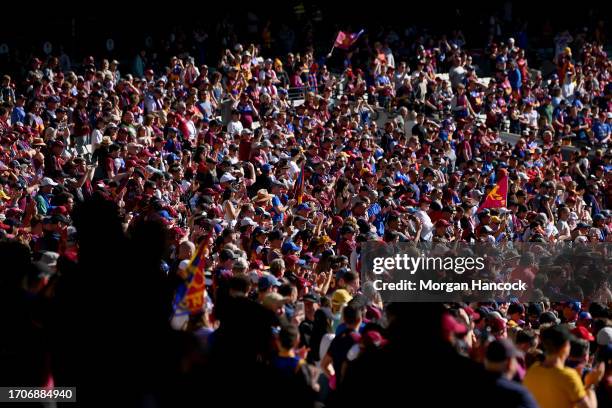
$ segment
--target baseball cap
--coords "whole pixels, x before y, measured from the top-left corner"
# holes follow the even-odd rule
[[[448,334],[463,334],[467,332],[467,327],[456,320],[452,315],[448,313],[444,313],[442,317],[442,329],[443,333]]]
[[[507,312],[508,315],[511,315],[515,313],[524,313],[525,311],[525,307],[520,303],[513,303],[509,305]]]
[[[259,278],[258,283],[258,289],[259,291],[263,291],[268,289],[273,286],[281,286],[281,285],[278,279],[274,276],[270,274],[267,274]]]
[[[604,327],[598,332],[596,337],[597,341],[597,344],[601,346],[606,346],[612,344],[612,327]]]
[[[527,310],[527,315],[531,316],[535,316],[539,317],[542,313],[542,308],[540,304],[534,303],[533,304],[529,304]]]
[[[435,228],[446,228],[450,226],[450,224],[447,220],[443,219],[440,219],[434,224]]]
[[[492,342],[487,348],[485,357],[487,361],[492,362],[502,362],[514,357],[522,356],[523,353],[519,350],[516,347],[512,342],[506,339],[500,339]]]
[[[40,185],[41,187],[50,186],[57,186],[58,184],[50,178],[48,177],[44,177],[41,182]]]
[[[306,210],[310,211],[310,208],[308,204],[306,203],[304,203],[297,206],[296,211]]]
[[[585,327],[584,326],[580,326],[571,330],[571,334],[572,334],[578,338],[581,339],[591,342],[595,340],[595,338],[591,332]]]
[[[312,293],[307,293],[307,294],[303,296],[302,300],[305,302],[318,303],[320,303],[320,295],[314,292],[310,292]]]
[[[572,310],[576,312],[579,312],[581,309],[581,303],[576,301],[571,301],[573,302],[568,302],[566,305],[566,307],[568,307]]]
[[[254,226],[254,227],[258,225],[257,223],[253,221],[250,217],[246,217],[241,220],[240,225],[241,227],[248,226]]]
[[[347,290],[343,289],[337,289],[332,296],[332,304],[338,306],[349,303],[352,299],[353,298],[349,293]]]
[[[548,311],[543,313],[542,313],[539,320],[540,324],[545,324],[549,323],[560,324],[560,319],[552,312]]]
[[[281,249],[283,253],[284,252],[293,251],[297,252],[301,250],[301,248],[291,241],[288,241],[283,244]]]
[[[306,265],[306,261],[302,259],[301,259],[296,255],[291,254],[293,255],[288,255],[284,257],[285,262],[288,267],[295,265],[302,265],[300,266]]]
[[[309,252],[304,254],[303,254],[302,258],[308,263],[318,263],[320,259],[316,257],[311,253],[313,252]]]
[[[225,183],[235,181],[236,179],[234,176],[228,173],[226,173],[222,175],[219,181],[221,182],[219,183]]]

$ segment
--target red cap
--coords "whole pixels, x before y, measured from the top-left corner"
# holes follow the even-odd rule
[[[364,334],[361,339],[364,344],[378,347],[380,346],[384,346],[387,342],[382,336],[379,332],[372,330]]]
[[[437,228],[446,228],[450,226],[451,225],[447,220],[443,219],[438,219],[440,220],[436,221],[435,226]]]
[[[57,214],[66,215],[68,212],[65,206],[57,206],[52,210],[52,214]]]
[[[418,205],[418,202],[415,200],[411,198],[406,198],[408,199],[402,199],[402,202],[409,206],[414,206]],[[402,198],[404,197],[403,195]]]
[[[178,237],[182,237],[186,235],[186,231],[183,229],[179,227],[174,227],[173,229],[172,227],[172,232]]]
[[[595,341],[595,337],[593,335],[586,327],[582,326],[579,326],[570,331],[572,334],[578,338],[589,341],[590,342]]]
[[[445,335],[450,334],[463,334],[467,332],[467,327],[459,322],[451,315],[445,312],[442,318],[442,330]]]
[[[420,198],[419,204],[428,203],[428,204],[432,202],[431,199],[425,196],[424,196]]]
[[[299,257],[296,255],[292,254],[284,257],[285,262],[287,266],[292,266],[297,264],[299,260]]]
[[[203,193],[203,194],[211,196],[214,195],[218,195],[219,193],[219,192],[211,188],[207,188],[202,191]]]
[[[472,320],[479,320],[481,316],[480,315],[480,314],[473,310],[475,309],[471,308],[473,307],[467,306],[463,308],[464,310]]]
[[[498,333],[504,330],[506,326],[506,322],[502,319],[496,318],[491,321],[489,325],[491,329],[492,332],[497,333]]]

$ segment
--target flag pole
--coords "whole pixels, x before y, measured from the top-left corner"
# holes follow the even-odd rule
[[[332,56],[332,54],[335,48],[335,42],[331,49],[329,53],[327,54],[327,58],[331,58]]]

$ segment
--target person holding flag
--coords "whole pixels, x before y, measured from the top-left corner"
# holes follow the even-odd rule
[[[173,306],[175,318],[201,312],[205,305],[206,289],[206,282],[204,269],[207,263],[206,260],[209,254],[209,249],[210,235],[202,240],[197,250],[185,268],[182,274],[184,278],[183,282],[177,289]]]
[[[304,179],[305,161],[303,161],[302,164],[301,168],[294,186],[293,196],[296,201],[298,205],[302,204],[303,199],[304,183]]]
[[[498,181],[493,188],[486,197],[478,209],[478,213],[485,209],[496,208],[502,208],[506,207],[507,202],[508,184],[508,172],[504,169],[500,169],[497,173],[497,179]]]

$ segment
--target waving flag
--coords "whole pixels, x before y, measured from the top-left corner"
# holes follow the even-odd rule
[[[297,205],[302,204],[303,197],[304,181],[304,176],[305,160],[301,166],[301,170],[296,181],[294,188],[293,196],[297,201]]]
[[[206,264],[206,260],[204,256],[205,249],[207,248],[208,238],[206,238],[201,243],[185,270],[186,277],[184,283],[177,291],[175,298],[174,307],[175,311],[180,310],[185,313],[196,312],[202,310],[204,303],[204,295],[206,290],[205,275],[204,268]]]
[[[364,32],[363,28],[357,33],[346,33],[342,31],[339,32],[334,43],[334,47],[346,50],[350,48],[359,38]]]
[[[499,208],[506,207],[507,203],[508,181],[508,177],[507,172],[503,171],[504,172],[500,171],[500,176],[499,180],[493,188],[486,197],[484,201],[481,205],[478,210],[479,211],[486,208]]]

